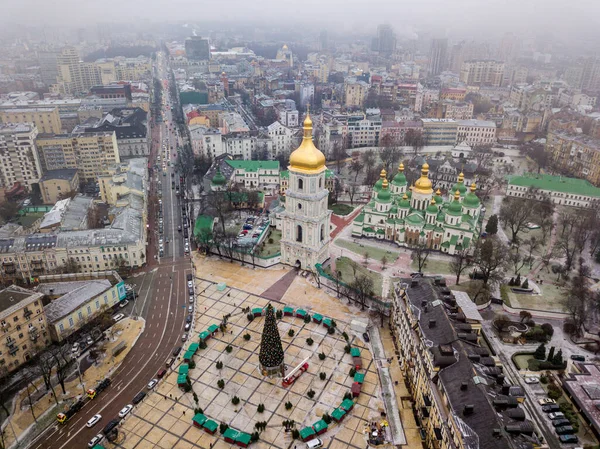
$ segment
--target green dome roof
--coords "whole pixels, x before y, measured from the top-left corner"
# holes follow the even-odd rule
[[[436,205],[435,204],[435,200],[432,200],[432,201],[426,210],[428,214],[432,214],[436,215],[438,213],[438,209]]]
[[[410,207],[410,202],[408,198],[408,195],[405,194],[402,199],[399,203],[399,207],[405,209],[409,209]]]
[[[436,194],[434,198],[436,203],[436,204],[440,205],[443,204],[444,201],[440,190],[439,187],[435,193]]]
[[[466,193],[467,189],[463,182],[459,182],[453,186],[451,191],[454,192],[457,190],[460,192],[461,196],[462,196]]]
[[[443,212],[440,211],[437,216],[436,220],[439,222],[443,222],[445,221],[445,217]]]
[[[226,179],[224,175],[221,172],[219,167],[217,167],[217,169],[216,173],[212,179],[211,184],[217,186],[221,186],[226,184]]]
[[[393,184],[399,186],[405,186],[407,183],[406,177],[404,174],[404,164],[400,163],[399,167],[398,172],[394,177],[392,181]]]
[[[462,206],[460,202],[455,197],[455,199],[450,205],[448,208],[448,213],[449,215],[458,216],[462,216]]]
[[[480,201],[476,194],[474,193],[476,189],[475,183],[474,182],[471,186],[471,190],[465,197],[463,201],[463,204],[467,207],[471,208],[475,208],[479,207],[480,203]]]
[[[386,188],[382,188],[379,192],[377,196],[377,201],[380,202],[390,202],[391,200],[391,194],[386,184]]]
[[[378,192],[380,191],[383,185],[384,178],[385,180],[387,175],[385,169],[382,169],[380,173],[380,179],[375,183],[374,188],[375,191]]]

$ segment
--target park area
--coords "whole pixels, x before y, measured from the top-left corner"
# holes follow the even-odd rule
[[[341,281],[348,285],[351,285],[358,275],[363,275],[369,278],[373,281],[373,292],[376,296],[380,296],[382,292],[382,284],[383,280],[381,274],[373,271],[346,257],[340,257],[335,260],[335,271],[341,273]],[[331,267],[329,266],[324,269],[326,273],[333,277],[332,274]]]
[[[366,442],[365,428],[370,421],[381,420],[381,412],[384,408],[378,381],[377,368],[364,342],[352,333],[349,324],[320,315],[317,311],[274,304],[277,309],[277,325],[283,348],[286,373],[306,362],[308,366],[289,387],[282,386],[282,377],[266,377],[259,366],[259,355],[268,299],[207,281],[199,281],[196,289],[201,292],[196,310],[201,311],[195,321],[195,332],[188,352],[181,355],[153,394],[140,404],[122,426],[126,436],[123,448],[173,448],[208,447],[229,448],[232,440],[243,447],[258,438],[257,446],[286,449],[299,443],[305,436],[327,438],[329,447],[344,449],[364,446]],[[187,381],[192,389],[184,393]],[[227,315],[226,327],[220,326]],[[358,354],[360,369],[356,368]]]

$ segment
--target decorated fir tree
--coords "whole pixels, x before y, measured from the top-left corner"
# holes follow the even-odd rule
[[[270,303],[268,304],[266,309],[264,326],[262,336],[259,357],[259,361],[263,369],[276,368],[283,365],[284,357],[283,349],[278,329],[274,310]]]

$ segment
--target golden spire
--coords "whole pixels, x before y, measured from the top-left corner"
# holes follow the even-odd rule
[[[417,181],[415,185],[415,192],[420,193],[425,195],[429,195],[433,192],[431,180],[428,178],[429,166],[427,162],[422,165],[421,176]]]
[[[430,204],[431,205],[435,206],[436,204],[436,202],[434,198],[432,198]]]
[[[315,147],[312,137],[313,123],[308,112],[303,123],[303,139],[300,146],[290,155],[290,162],[289,169],[304,173],[319,173],[326,169],[325,164],[325,155]]]
[[[398,167],[399,172],[403,172],[405,168],[403,163],[401,162],[399,165],[399,169]]]
[[[409,189],[412,193],[414,186],[411,182],[411,187],[410,185]]]
[[[388,182],[387,178],[384,178],[382,185],[383,190],[384,189],[387,189],[389,185]]]
[[[402,198],[404,200],[408,200],[408,196],[406,192],[405,192]]]
[[[436,193],[437,196],[441,196],[441,190],[438,188],[435,193]]]
[[[458,183],[460,183],[464,182],[464,174],[461,170],[461,172],[458,177]]]
[[[383,167],[380,173],[380,179],[384,180],[385,178],[386,180],[387,173],[385,169]]]
[[[455,192],[454,199],[455,201],[459,201],[460,199],[460,193],[458,189]]]
[[[472,192],[473,194],[476,190],[476,186],[475,182],[473,182],[470,187],[471,194]]]

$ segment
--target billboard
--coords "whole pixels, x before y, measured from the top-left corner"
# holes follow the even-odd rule
[[[126,292],[125,285],[124,281],[122,281],[117,284],[117,288],[118,292],[119,300],[120,301],[124,300],[126,297]]]

